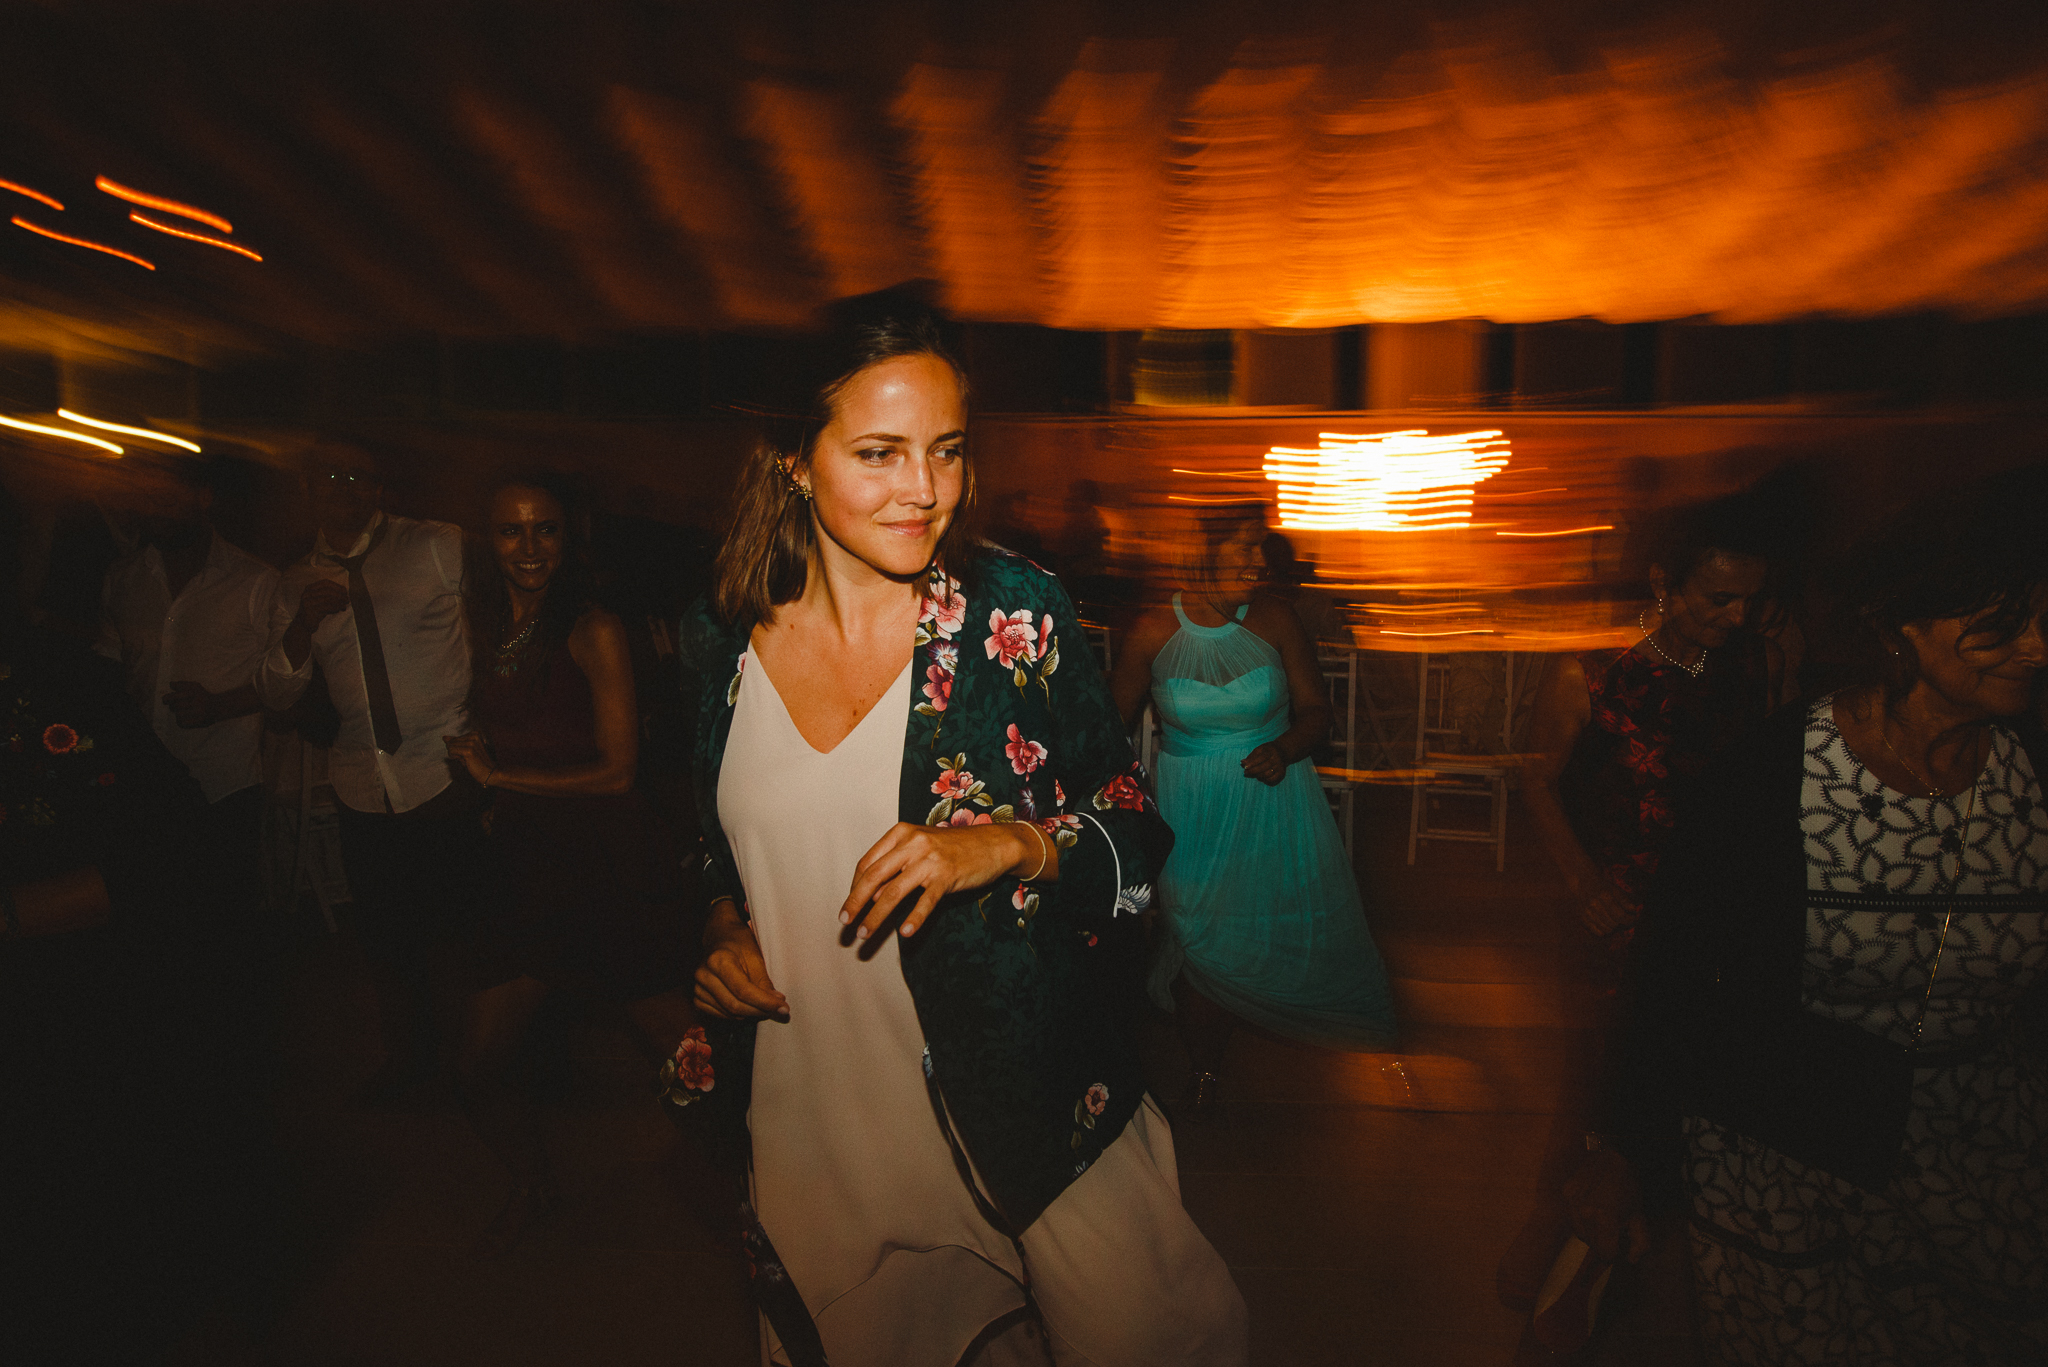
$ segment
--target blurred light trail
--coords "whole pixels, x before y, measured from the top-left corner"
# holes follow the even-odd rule
[[[16,216],[9,220],[13,225],[53,240],[101,252],[130,261],[152,271],[156,269],[154,264],[143,258],[107,245],[80,238],[74,237],[41,227]]]
[[[1494,535],[1512,537],[1537,538],[1557,537],[1612,530],[1614,524],[1600,524],[1587,526],[1549,531],[1527,532],[1497,531]]]
[[[1439,637],[1486,634],[1496,634],[1492,628],[1461,629],[1437,631],[1414,631],[1380,628],[1379,635],[1415,637]]]
[[[12,181],[0,180],[0,188],[38,201],[57,211],[63,211],[65,207],[62,203],[52,197],[31,188]]]
[[[187,440],[155,431],[87,417],[67,409],[59,408],[57,412],[59,416],[69,421],[93,428],[169,444],[202,455],[201,447]]]
[[[0,425],[41,435],[45,435],[90,445],[106,450],[117,456],[124,455],[124,449],[118,445],[90,436],[8,417],[0,416]]]
[[[235,243],[205,234],[189,231],[156,221],[139,212],[131,212],[131,221],[160,232],[181,238],[214,246],[242,255],[254,261],[261,262],[264,258],[254,251]]]
[[[232,225],[222,217],[190,205],[123,186],[101,175],[95,179],[95,187],[108,194],[132,203],[185,217],[215,228],[224,233],[233,233]]]
[[[1277,484],[1281,526],[1301,530],[1430,531],[1469,527],[1475,485],[1499,473],[1510,462],[1508,443],[1498,429],[1434,436],[1419,429],[1366,435],[1320,433],[1318,448],[1271,447],[1264,464],[1265,477]]]
[[[1555,493],[1568,491],[1568,486],[1555,486],[1555,487],[1506,493],[1494,493],[1489,495],[1490,499],[1498,500],[1502,499],[1531,497],[1543,494]]]

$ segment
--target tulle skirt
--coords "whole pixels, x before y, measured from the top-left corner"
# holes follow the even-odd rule
[[[1370,1051],[1389,1047],[1395,1020],[1384,965],[1368,929],[1355,877],[1311,761],[1292,764],[1279,785],[1270,786],[1244,775],[1240,762],[1253,743],[1205,754],[1159,754],[1157,764],[1158,806],[1177,836],[1159,886],[1166,934],[1150,976],[1150,994],[1163,1009],[1172,1010],[1170,983],[1180,974],[1204,996],[1243,1020],[1287,1037],[1339,1049]]]

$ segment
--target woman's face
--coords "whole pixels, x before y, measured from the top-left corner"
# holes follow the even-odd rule
[[[1767,581],[1768,565],[1762,557],[1714,550],[1697,564],[1679,589],[1666,593],[1662,567],[1652,569],[1653,586],[1664,600],[1665,624],[1684,641],[1703,649],[1720,647],[1752,617]]]
[[[1261,578],[1265,569],[1263,546],[1268,529],[1260,522],[1248,522],[1235,529],[1218,548],[1214,564],[1214,591],[1222,595],[1240,594],[1249,591]]]
[[[531,594],[543,593],[559,569],[565,554],[564,513],[558,501],[544,490],[513,484],[497,491],[490,508],[490,540],[495,559],[506,581],[516,589]]]
[[[2031,704],[2033,679],[2048,658],[2048,645],[2044,645],[2044,614],[2048,614],[2048,586],[2034,590],[2025,628],[2010,641],[1995,644],[1992,637],[1970,632],[1976,618],[1950,617],[1906,624],[1901,630],[1915,651],[1921,675],[1915,691],[1930,690],[1951,712],[1967,717],[2010,716],[2024,711]]]
[[[928,568],[962,498],[965,477],[964,404],[960,380],[950,364],[932,355],[913,355],[880,362],[858,373],[841,391],[831,416],[799,470],[813,493],[812,506],[826,554],[841,553],[882,575],[899,579],[915,578]]]

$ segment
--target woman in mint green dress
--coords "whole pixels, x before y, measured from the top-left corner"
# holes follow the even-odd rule
[[[1254,595],[1266,529],[1262,504],[1222,508],[1205,520],[1183,577],[1188,587],[1138,624],[1117,663],[1112,691],[1128,722],[1152,699],[1164,728],[1156,776],[1158,804],[1177,840],[1158,887],[1165,937],[1151,976],[1152,996],[1179,1019],[1194,1075],[1194,1101],[1199,1107],[1212,1099],[1227,1039],[1238,1020],[1312,1044],[1362,1051],[1389,1047],[1394,1020],[1384,967],[1367,927],[1357,883],[1310,757],[1328,733],[1329,710],[1314,650],[1290,608],[1278,599]]]

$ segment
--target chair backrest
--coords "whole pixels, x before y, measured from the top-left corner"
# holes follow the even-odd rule
[[[1091,652],[1104,675],[1109,675],[1112,670],[1112,629],[1105,624],[1094,622],[1084,618],[1080,622],[1088,641]]]
[[[1156,711],[1152,703],[1148,700],[1138,720],[1132,741],[1137,756],[1147,775],[1153,775],[1160,742],[1160,728]]]
[[[1424,653],[1418,659],[1418,706],[1415,753],[1418,763],[1425,761],[1432,748],[1443,750],[1462,740],[1466,733],[1463,714],[1452,694],[1452,660]],[[1513,652],[1487,652],[1484,657],[1489,663],[1498,658],[1501,667],[1500,694],[1502,709],[1499,753],[1511,753],[1515,698],[1514,657]]]
[[[1330,733],[1323,750],[1329,761],[1346,769],[1357,769],[1359,756],[1358,735],[1358,652],[1354,649],[1325,647],[1319,650],[1318,658],[1331,712]]]

